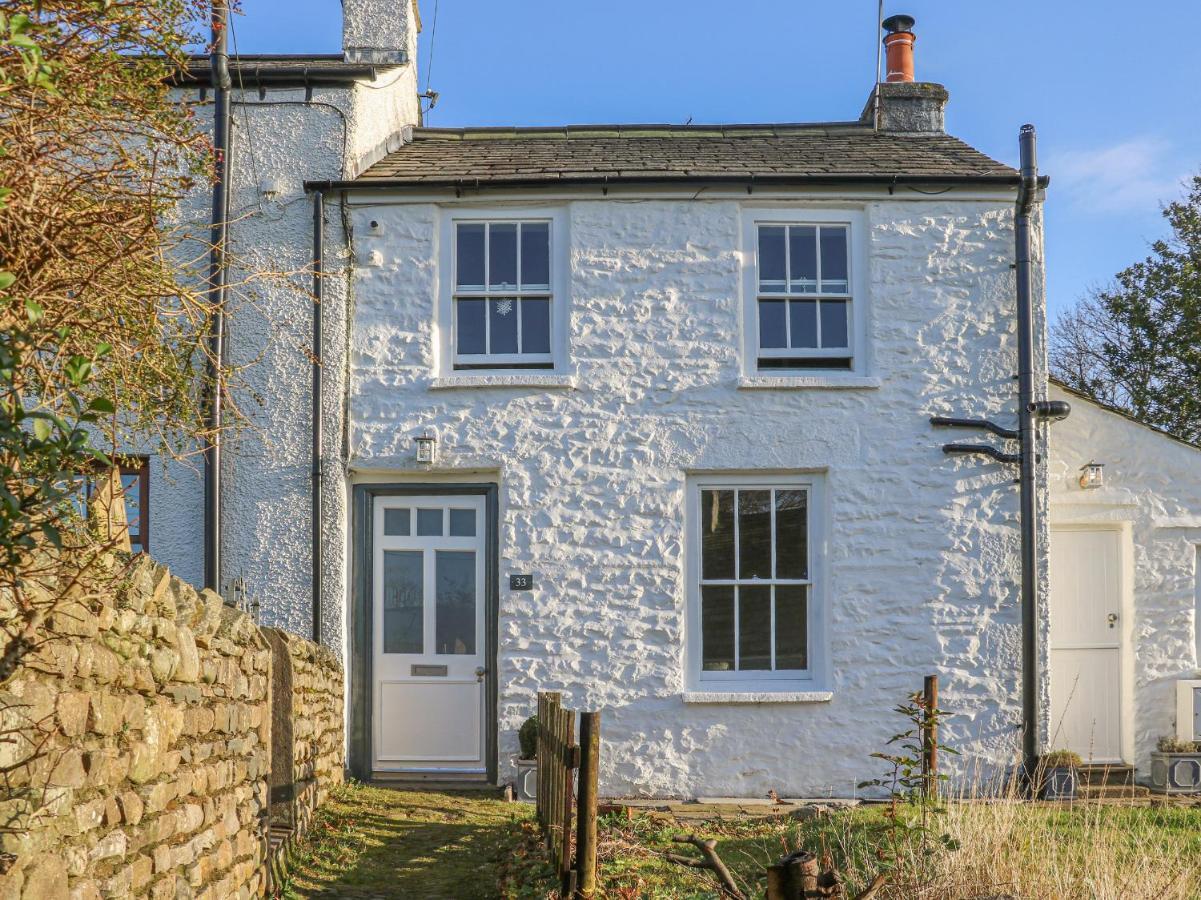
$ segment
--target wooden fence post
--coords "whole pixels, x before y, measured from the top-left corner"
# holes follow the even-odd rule
[[[577,880],[575,896],[589,900],[594,897],[596,888],[597,830],[597,808],[599,777],[600,737],[601,714],[597,711],[580,714],[580,764],[578,772],[576,863]]]
[[[575,712],[571,710],[563,710],[563,751],[561,773],[561,821],[559,855],[557,867],[560,874],[562,897],[571,898],[575,890],[575,872],[572,865],[574,792],[573,785],[573,774],[578,765],[578,747],[575,743]]]
[[[937,719],[938,701],[938,675],[928,675],[924,681],[924,719],[922,740],[923,752],[923,769],[925,793],[928,799],[937,799],[939,795],[938,774],[938,723]]]

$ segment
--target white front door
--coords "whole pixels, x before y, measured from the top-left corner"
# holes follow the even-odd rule
[[[1051,719],[1049,724],[1050,750],[1068,749],[1077,752],[1086,762],[1111,763],[1122,762],[1121,682],[1122,656],[1121,589],[1121,532],[1114,530],[1053,528],[1050,540],[1050,659]]]
[[[485,520],[483,496],[388,496],[374,499],[372,555],[373,739],[372,769],[377,772],[404,771],[469,775],[485,774]]]

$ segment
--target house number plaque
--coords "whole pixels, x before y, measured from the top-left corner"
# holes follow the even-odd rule
[[[533,589],[533,578],[532,574],[510,574],[510,589],[514,591],[528,591]]]

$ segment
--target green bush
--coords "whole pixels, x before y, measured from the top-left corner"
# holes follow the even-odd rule
[[[1046,769],[1057,768],[1078,768],[1083,764],[1083,760],[1079,754],[1073,751],[1065,750],[1057,750],[1046,754],[1041,759],[1042,763]]]
[[[519,740],[521,751],[520,759],[532,759],[536,758],[537,749],[538,721],[536,716],[530,716],[522,725],[519,731]]]

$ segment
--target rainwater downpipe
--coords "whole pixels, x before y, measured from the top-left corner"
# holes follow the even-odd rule
[[[1018,384],[1019,406],[1021,583],[1023,764],[1028,784],[1032,781],[1038,761],[1038,697],[1039,675],[1037,638],[1039,581],[1038,554],[1037,466],[1033,304],[1031,233],[1032,208],[1039,188],[1035,128],[1027,123],[1020,130],[1020,181],[1015,213],[1015,254],[1018,343]]]
[[[230,80],[227,43],[228,8],[225,0],[213,0],[210,16],[212,48],[210,53],[213,93],[214,180],[212,200],[207,298],[212,310],[210,321],[208,377],[210,394],[204,455],[205,489],[204,514],[204,581],[206,587],[221,593],[221,452],[222,448],[225,303],[226,295],[226,264],[225,253],[228,233],[230,122]]]
[[[313,238],[312,257],[313,261],[312,302],[312,415],[311,480],[312,637],[314,643],[321,643],[321,607],[323,591],[323,549],[322,532],[323,510],[323,454],[322,297],[324,229],[323,193],[316,190],[313,194]]]

